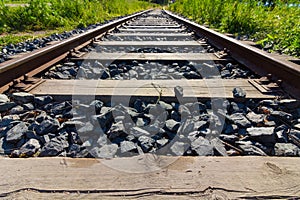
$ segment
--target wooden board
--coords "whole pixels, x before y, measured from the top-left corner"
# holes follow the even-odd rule
[[[178,80],[46,80],[42,83],[41,83],[27,91],[36,95],[51,95],[59,99],[69,99],[73,96],[94,96],[99,99],[108,100],[105,98],[113,96],[115,99],[127,97],[131,97],[157,98],[161,91],[161,99],[175,99],[174,86],[181,86],[184,90],[184,98],[192,99],[207,98],[233,98],[232,91],[234,87],[241,87],[247,92],[247,98],[257,98],[261,99],[268,98],[276,98],[276,95],[267,94],[267,95],[261,93],[245,79],[236,80],[212,79],[191,80],[183,79]]]
[[[155,159],[150,155],[146,155],[129,158],[118,158],[109,160],[91,159],[51,158],[38,158],[22,159],[0,158],[0,197],[10,199],[235,199],[239,198],[246,199],[297,199],[300,195],[300,158],[258,157],[168,157],[160,156]]]
[[[132,37],[136,36],[141,37],[174,37],[178,38],[183,37],[188,37],[192,35],[193,34],[187,33],[179,33],[177,32],[173,34],[167,33],[156,33],[158,34],[154,33],[117,33],[111,34],[111,35],[119,37]]]
[[[167,29],[171,28],[174,29],[181,28],[181,25],[127,25],[129,26],[124,26],[121,28],[130,29]]]
[[[171,28],[165,29],[148,29],[150,28],[146,29],[131,29],[119,28],[118,30],[122,32],[168,32],[170,33],[175,32],[179,32],[184,31],[186,30],[181,28],[179,29],[180,28],[172,29]]]
[[[214,54],[210,53],[103,53],[91,52],[86,54],[82,57],[73,59],[74,60],[101,60],[105,61],[124,60],[134,60],[143,61],[141,60],[148,61],[198,61],[202,62],[209,61],[224,61],[229,59],[223,59],[217,58]]]
[[[134,46],[145,47],[145,48],[149,46],[154,47],[168,46],[185,47],[198,46],[203,45],[203,42],[193,41],[98,41],[100,42],[95,42],[93,43],[102,46],[117,46],[115,47],[124,46]]]

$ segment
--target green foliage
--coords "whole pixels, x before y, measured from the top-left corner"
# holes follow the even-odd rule
[[[273,51],[276,51],[289,54],[296,56],[300,56],[300,6],[299,1],[295,0],[263,0],[259,1],[251,0],[242,0],[238,1],[234,0],[177,0],[174,4],[170,5],[169,10],[179,13],[201,24],[208,24],[212,27],[220,30],[220,31],[232,33],[239,35],[248,35],[257,40],[259,45],[271,47]],[[268,6],[263,5],[267,2],[269,2]]]
[[[0,33],[7,32],[22,31],[26,31],[30,30],[34,31],[41,30],[54,29],[58,27],[64,27],[68,29],[76,27],[84,27],[88,25],[110,19],[117,16],[129,14],[149,8],[151,5],[150,3],[136,0],[50,0],[29,0],[25,6],[16,6],[11,7],[4,4],[8,2],[0,1]]]

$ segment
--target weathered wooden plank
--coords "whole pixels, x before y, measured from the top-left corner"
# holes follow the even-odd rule
[[[144,25],[140,24],[142,25],[132,25],[124,26],[121,28],[130,29],[170,29],[168,28],[176,29],[181,28],[181,25],[162,25],[164,24],[158,25]]]
[[[214,97],[225,98],[232,98],[232,91],[234,87],[242,87],[246,92],[248,98],[276,98],[276,95],[268,94],[268,95],[260,93],[259,91],[246,80],[232,80],[212,79],[190,80],[182,79],[180,80],[98,80],[48,80],[32,88],[29,92],[36,95],[50,95],[64,97],[69,97],[77,95],[95,95],[97,98],[114,96],[123,97],[129,96],[136,97],[159,97],[161,92],[161,97],[170,98],[175,98],[174,89],[175,86],[180,86],[184,88],[184,98],[210,98]]]
[[[186,30],[181,28],[171,29],[172,28],[164,29],[131,29],[119,28],[118,30],[122,32],[169,32],[167,33],[180,32],[184,31]]]
[[[248,199],[297,199],[300,195],[300,158],[256,157],[170,157],[163,156],[155,157],[149,154],[128,158],[117,158],[109,160],[95,159],[47,158],[15,159],[0,158],[0,170],[5,173],[0,173],[0,196],[10,199],[18,199],[26,195],[46,199],[53,197],[59,199],[80,198],[115,199],[119,198],[126,199],[149,197],[149,199],[192,198],[204,198],[235,199],[239,198]]]
[[[105,46],[141,46],[139,47],[153,46],[157,47],[164,46],[179,46],[183,47],[198,46],[202,45],[203,43],[196,41],[98,41],[100,42],[95,42],[93,43],[98,45]]]
[[[210,53],[205,53],[207,54],[201,53],[104,53],[90,52],[79,58],[75,58],[72,60],[100,60],[104,61],[125,60],[136,60],[141,61],[145,60],[150,61],[192,61],[196,62],[197,61],[203,62],[208,61],[225,61],[229,59],[225,59],[217,58],[214,54]]]
[[[183,37],[188,37],[192,35],[193,34],[187,33],[179,33],[177,32],[173,34],[167,33],[114,33],[113,36],[124,37],[136,36],[143,37],[174,37],[178,38]]]

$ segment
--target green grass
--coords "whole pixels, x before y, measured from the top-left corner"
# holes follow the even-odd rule
[[[5,36],[0,36],[0,46],[5,45],[12,41],[21,41],[28,36],[23,36],[13,35],[13,33],[33,31],[54,30],[70,30],[75,28],[84,27],[99,22],[111,19],[115,17],[134,13],[135,12],[153,7],[153,4],[144,1],[132,0],[50,0],[37,0],[21,1],[26,3],[29,5],[23,6],[12,7],[4,5],[7,3],[13,3],[17,1],[2,1],[0,3],[0,34],[5,34]]]
[[[298,1],[294,0],[285,1],[287,4],[279,0],[274,0],[276,6],[272,7],[266,7],[254,0],[243,0],[239,1],[231,0],[178,0],[168,8],[172,11],[181,14],[201,24],[207,24],[214,28],[224,32],[232,33],[236,35],[249,35],[262,46],[270,46],[273,51],[289,54],[295,56],[300,56],[300,7],[294,6],[288,6],[289,3],[299,3]]]

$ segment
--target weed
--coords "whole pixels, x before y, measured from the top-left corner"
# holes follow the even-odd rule
[[[300,56],[300,6],[299,1],[293,0],[288,0],[284,1],[278,0],[274,0],[272,6],[266,6],[261,3],[263,1],[249,0],[241,0],[239,1],[231,0],[178,0],[175,3],[169,6],[170,10],[181,14],[201,24],[207,24],[223,32],[227,32],[239,35],[248,35],[254,39],[263,47],[271,48],[271,50],[296,56]]]

